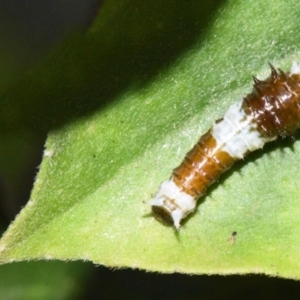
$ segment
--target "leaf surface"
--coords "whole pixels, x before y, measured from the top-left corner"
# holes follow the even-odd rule
[[[298,43],[300,36],[299,30],[300,4],[296,1],[243,1],[211,2],[207,7],[207,1],[169,1],[162,3],[158,1],[143,4],[125,0],[116,4],[107,0],[97,20],[84,37],[78,37],[57,54],[44,69],[33,72],[32,77],[19,84],[27,87],[22,95],[37,110],[41,108],[41,116],[23,117],[26,125],[38,124],[53,128],[52,116],[58,124],[49,134],[44,157],[30,200],[1,240],[1,262],[37,259],[88,260],[111,267],[130,267],[162,272],[205,273],[212,274],[261,273],[292,278],[300,278],[300,226],[298,219],[300,211],[298,183],[300,179],[297,163],[300,159],[300,139],[274,142],[240,162],[209,189],[207,195],[199,201],[198,209],[185,223],[179,235],[171,228],[162,226],[151,217],[147,202],[156,191],[161,181],[165,180],[200,136],[208,130],[214,120],[221,117],[227,107],[252,90],[252,73],[262,79],[269,75],[268,62],[287,71],[293,60],[299,59]],[[15,98],[19,92],[16,88],[8,97]],[[55,107],[46,99],[56,99]],[[80,99],[74,109],[73,98]],[[71,53],[70,44],[75,46]]]

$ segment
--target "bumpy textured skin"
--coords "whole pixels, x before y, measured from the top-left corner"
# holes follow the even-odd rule
[[[243,108],[246,114],[251,115],[257,124],[258,130],[262,136],[267,137],[278,135],[283,137],[292,135],[300,126],[300,74],[284,73],[281,69],[277,72],[272,65],[271,68],[271,75],[267,80],[263,81],[254,78],[254,88],[253,92],[245,97],[243,103]]]
[[[233,165],[235,161],[242,158],[250,152],[263,147],[265,143],[275,140],[279,136],[284,136],[292,135],[300,126],[300,65],[294,63],[290,72],[285,73],[279,69],[277,72],[271,64],[271,75],[265,81],[261,81],[254,77],[253,91],[241,100],[230,107],[222,119],[216,121],[210,130],[204,134],[178,167],[174,169],[170,179],[162,183],[160,189],[150,203],[154,217],[165,224],[173,225],[179,230],[181,220],[195,209],[197,199],[205,194],[206,189]]]

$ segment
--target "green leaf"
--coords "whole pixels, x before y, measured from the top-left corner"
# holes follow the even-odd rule
[[[298,1],[209,1],[154,1],[142,3],[126,0],[118,3],[107,1],[93,27],[83,36],[76,37],[53,56],[43,69],[34,72],[9,93],[4,104],[7,109],[16,109],[24,124],[53,129],[49,134],[42,164],[30,200],[1,240],[0,262],[36,259],[88,260],[111,267],[131,267],[163,272],[205,273],[214,274],[259,273],[294,278],[300,278],[300,226],[298,219],[300,210],[298,184],[300,176],[296,162],[300,160],[300,143],[289,140],[274,142],[240,162],[216,184],[210,188],[207,195],[199,201],[198,209],[177,235],[172,228],[162,226],[152,218],[147,202],[162,180],[166,179],[196,141],[229,106],[251,90],[252,74],[262,78],[269,76],[268,62],[287,71],[293,61],[298,59],[300,5]],[[30,116],[22,115],[24,103],[31,107]],[[24,102],[12,106],[20,96]],[[16,117],[15,124],[21,121]]]

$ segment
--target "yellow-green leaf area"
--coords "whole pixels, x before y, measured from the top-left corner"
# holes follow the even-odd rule
[[[196,141],[229,106],[252,89],[252,73],[262,79],[269,75],[268,62],[287,71],[293,61],[300,58],[298,47],[300,36],[299,28],[300,4],[296,1],[228,1],[224,2],[190,1],[186,2],[171,0],[164,3],[157,1],[142,4],[134,1],[106,2],[96,21],[84,37],[77,37],[71,58],[67,59],[68,46],[60,52],[65,61],[57,54],[45,69],[33,73],[24,97],[37,99],[43,94],[65,101],[76,95],[84,100],[78,111],[89,105],[95,108],[92,112],[69,116],[49,133],[43,160],[30,200],[3,237],[0,245],[2,262],[32,259],[86,260],[112,267],[130,267],[162,272],[204,273],[213,274],[257,273],[293,278],[300,278],[299,181],[300,142],[297,134],[295,142],[291,139],[279,140],[252,154],[239,163],[208,190],[207,196],[200,200],[196,211],[185,223],[178,234],[172,228],[163,226],[152,217],[147,202]],[[48,79],[40,89],[36,86],[43,71]],[[105,105],[94,105],[105,99]]]

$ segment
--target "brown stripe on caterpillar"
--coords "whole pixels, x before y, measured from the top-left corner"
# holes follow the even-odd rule
[[[214,137],[212,135],[210,130],[207,133],[203,135],[195,146],[186,154],[185,158],[179,166],[173,170],[172,178],[176,185],[181,187],[183,191],[195,198],[198,198],[205,194],[207,187],[218,179],[220,174],[221,174],[232,166],[235,160],[226,152],[217,148],[217,143]]]
[[[232,105],[220,120],[216,121],[210,130],[203,135],[191,151],[187,153],[182,163],[174,169],[170,179],[163,182],[158,191],[150,203],[154,217],[164,223],[174,225],[176,229],[180,229],[180,222],[195,209],[198,198],[204,195],[207,188],[220,177],[220,175],[230,168],[235,161],[244,157],[250,152],[262,148],[265,143],[275,140],[279,136],[285,136],[293,134],[300,126],[300,64],[294,62],[290,71],[286,73],[279,69],[278,71],[271,65],[271,74],[266,80],[261,81],[254,77],[254,87],[252,92],[236,103]]]

